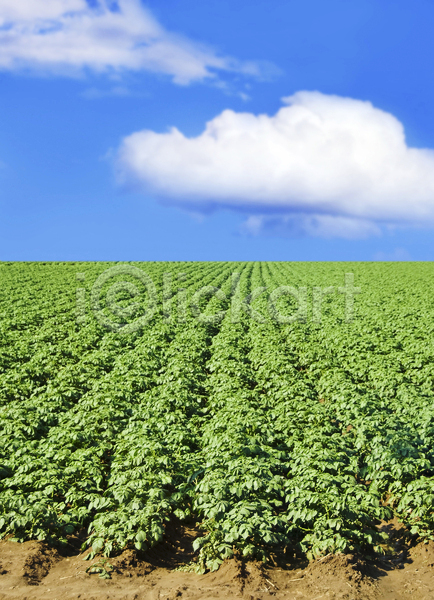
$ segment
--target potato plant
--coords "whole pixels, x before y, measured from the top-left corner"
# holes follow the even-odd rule
[[[97,315],[91,301],[95,281],[113,267],[116,263],[0,263],[0,536],[18,540],[37,539],[64,544],[72,534],[85,531],[89,557],[109,556],[129,547],[147,551],[165,539],[167,523],[175,519],[199,524],[203,534],[195,541],[197,571],[213,570],[234,554],[267,560],[274,555],[304,554],[312,558],[335,552],[382,552],[383,539],[377,527],[380,521],[396,515],[414,537],[434,539],[434,345],[433,283],[430,263],[256,263],[134,263],[153,280],[157,303],[155,312],[136,329],[133,322],[147,313],[150,294],[126,267],[121,278],[103,277]],[[355,318],[348,322],[345,296],[338,291],[350,271],[361,290],[355,301]],[[307,313],[300,319],[299,301],[290,290],[305,289]],[[319,315],[318,288],[329,290],[322,295]],[[286,293],[269,297],[283,285]]]

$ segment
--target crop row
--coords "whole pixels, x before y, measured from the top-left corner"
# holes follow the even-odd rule
[[[106,329],[92,314],[88,300],[94,280],[113,264],[1,265],[0,320],[0,533],[22,540],[29,538],[63,540],[84,527],[89,532],[85,544],[106,555],[130,545],[146,550],[162,540],[169,519],[196,519],[204,533],[196,542],[198,569],[213,569],[236,552],[265,560],[272,554],[302,552],[311,557],[338,551],[382,551],[383,540],[376,525],[395,514],[414,536],[433,537],[434,381],[433,312],[429,265],[249,263],[158,263],[139,265],[153,278],[160,299],[165,293],[164,273],[172,273],[173,297],[167,296],[153,317],[128,335]],[[352,270],[361,289],[354,322],[345,322],[344,297],[327,293],[322,300],[322,319],[278,323],[270,315],[269,293],[280,286],[307,287],[309,295],[314,286],[342,286],[345,273]],[[183,286],[189,299],[203,286],[219,287],[225,294],[201,299],[202,313],[211,317],[223,309],[222,318],[196,319],[195,308],[184,310],[178,288]],[[119,295],[117,306],[101,304],[108,319],[128,318],[129,294]],[[76,287],[85,288],[87,312],[83,322],[76,322]],[[296,315],[296,299],[289,293],[278,300],[279,311]],[[84,283],[74,278],[77,272],[85,273]]]

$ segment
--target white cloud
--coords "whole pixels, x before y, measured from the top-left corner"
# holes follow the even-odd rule
[[[86,3],[82,0],[45,0],[42,2],[35,0],[19,0],[19,3],[15,0],[2,0],[0,7],[0,19],[2,24],[17,21],[44,19],[53,19],[64,13],[82,10]]]
[[[219,206],[231,207],[256,216],[256,228],[269,228],[276,214],[288,216],[280,218],[281,226],[298,218],[297,227],[310,235],[361,237],[379,232],[377,224],[434,224],[434,150],[407,147],[403,126],[393,115],[376,108],[369,102],[312,92],[303,91],[283,99],[286,104],[273,116],[242,113],[226,110],[207,123],[202,135],[188,139],[175,127],[165,134],[146,130],[137,132],[124,138],[117,155],[117,169],[121,181],[139,186],[144,190],[169,201],[204,209]]]
[[[120,0],[116,3],[106,0],[94,1],[88,4],[85,0],[0,0],[0,70],[29,69],[67,74],[74,74],[87,68],[97,72],[130,70],[137,71],[143,70],[170,75],[177,84],[187,84],[193,81],[216,77],[216,71],[231,71],[257,77],[267,73],[267,65],[255,62],[241,62],[229,57],[220,56],[212,49],[165,30],[139,0]]]

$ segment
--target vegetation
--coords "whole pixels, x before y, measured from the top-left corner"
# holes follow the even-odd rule
[[[113,267],[114,263],[0,263],[0,536],[65,542],[73,533],[86,528],[91,555],[109,555],[129,546],[145,551],[163,539],[167,522],[174,517],[200,523],[204,535],[196,540],[198,570],[213,569],[235,552],[265,560],[275,552],[303,552],[310,558],[332,552],[381,552],[382,537],[375,525],[395,514],[415,536],[434,539],[434,318],[432,264],[423,263],[133,263],[150,277],[155,287],[155,311],[149,311],[151,290],[129,270],[100,279],[99,307],[91,291],[98,277]],[[340,287],[350,271],[360,291],[355,300],[354,320],[346,319],[345,294],[323,293],[320,318],[313,313],[315,288]],[[275,302],[281,314],[294,316],[281,322],[270,308],[270,292],[281,286],[306,289],[308,314],[297,313],[296,298],[288,293]],[[261,291],[242,301],[257,288]],[[209,285],[202,295],[194,293]]]

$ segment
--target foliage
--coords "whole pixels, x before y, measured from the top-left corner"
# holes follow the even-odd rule
[[[0,534],[21,541],[34,538],[63,543],[77,530],[86,528],[90,559],[102,554],[108,556],[130,546],[145,551],[162,540],[170,519],[197,520],[204,534],[195,541],[198,571],[215,570],[224,559],[235,554],[264,560],[281,551],[302,552],[311,558],[332,552],[379,551],[383,540],[375,525],[395,514],[414,535],[434,540],[434,404],[433,287],[430,264],[337,263],[135,263],[153,279],[161,302],[160,310],[137,332],[107,331],[92,315],[89,304],[84,322],[76,320],[76,288],[85,287],[88,299],[93,282],[111,263],[0,263]],[[279,286],[307,287],[310,296],[313,286],[343,286],[344,274],[351,271],[362,292],[356,299],[356,319],[345,323],[343,295],[329,293],[322,298],[322,322],[310,319],[279,324],[267,311],[269,294]],[[227,298],[203,295],[193,314],[180,308],[178,296],[166,294],[163,273],[172,272],[173,295],[183,286],[190,299],[201,286],[221,288]],[[252,310],[238,305],[240,318],[233,323],[231,293],[243,299],[259,287],[267,291],[252,297]],[[286,295],[277,302],[282,313],[295,313],[295,299]],[[103,308],[110,318],[135,316],[133,310]],[[101,576],[110,576],[105,563],[97,564]],[[119,295],[119,305],[128,307],[131,297]],[[233,272],[240,272],[237,290],[233,290]],[[199,309],[210,318],[195,319]],[[85,281],[76,281],[76,273],[85,273]],[[223,320],[211,316],[225,309]]]

